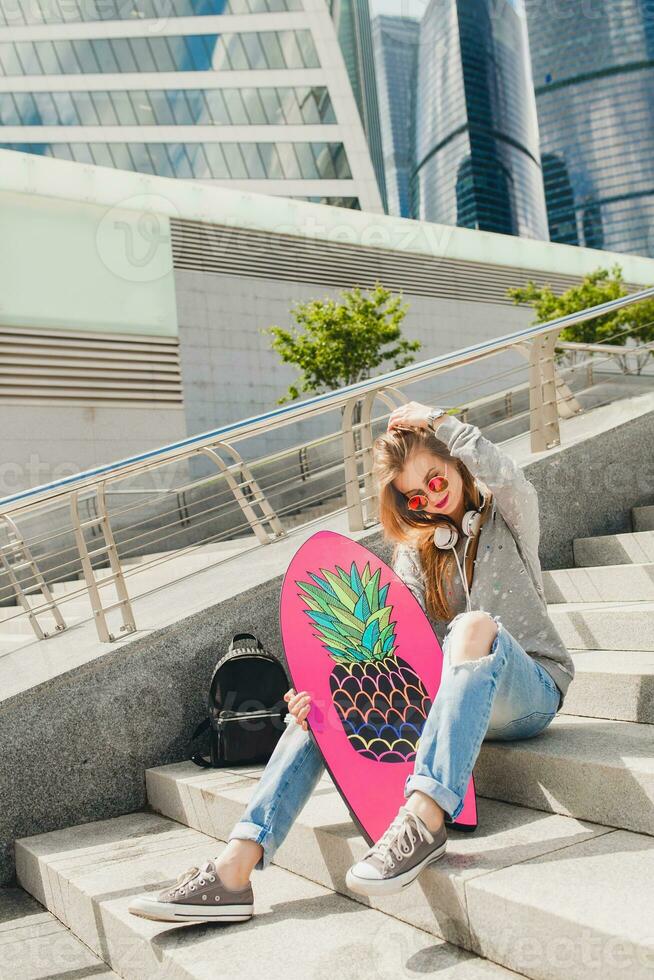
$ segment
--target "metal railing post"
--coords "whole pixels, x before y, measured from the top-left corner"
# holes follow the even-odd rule
[[[204,447],[198,451],[213,461],[219,470],[224,476],[238,504],[257,538],[261,544],[268,544],[272,540],[263,525],[269,524],[276,538],[284,537],[286,532],[277,515],[260,488],[250,469],[241,456],[231,445],[225,442],[221,442],[212,447]],[[253,492],[253,500],[249,502],[243,491],[241,485],[234,478],[227,465],[216,452],[216,448],[221,448],[230,454],[244,476],[244,480]],[[264,518],[257,517],[252,505],[259,506]]]
[[[554,347],[560,330],[557,329],[543,336],[534,338],[530,343],[529,372],[530,396],[530,418],[531,452],[536,453],[560,445],[560,433],[558,419],[557,394],[554,365]]]
[[[554,351],[555,343],[552,349],[552,363],[554,379],[556,390],[556,411],[559,418],[569,418],[581,413],[583,410],[570,388],[558,372],[554,360]],[[537,341],[515,343],[514,347],[530,361],[533,354],[534,345]],[[532,408],[532,378],[530,373],[530,411]],[[533,414],[530,414],[530,431],[533,431]]]
[[[372,475],[373,454],[372,449],[373,445],[371,419],[374,402],[378,397],[392,411],[400,405],[408,403],[409,399],[395,387],[390,386],[375,392],[369,392],[363,400],[361,415],[361,459],[364,483],[364,511],[366,525],[376,523],[378,519],[378,497]]]
[[[348,526],[351,531],[359,531],[364,529],[365,525],[359,483],[359,477],[356,447],[353,426],[353,418],[356,406],[360,401],[362,396],[356,395],[342,407],[342,430],[343,450],[346,502],[348,518]]]
[[[356,396],[348,401],[343,408],[342,429],[346,500],[349,530],[354,531],[362,530],[377,520],[377,497],[372,476],[372,430],[371,423],[372,409],[376,399],[380,398],[391,410],[408,401],[407,397],[395,387],[388,386],[377,391],[371,391],[362,396]],[[358,403],[362,403],[359,423],[353,422]],[[356,448],[355,427],[360,434],[360,450]],[[360,481],[362,475],[364,484],[364,497],[361,496]],[[359,472],[359,454],[361,457],[362,473]]]
[[[95,487],[98,517],[81,520],[79,511],[80,505],[79,492],[72,492],[70,502],[72,522],[83,572],[88,591],[98,636],[101,642],[111,642],[117,637],[109,630],[106,614],[115,609],[120,609],[122,620],[120,631],[124,633],[134,632],[136,628],[132,606],[127,590],[113,533],[110,524],[106,500],[105,483],[100,483]],[[84,530],[88,528],[99,528],[106,544],[89,551]],[[111,573],[97,579],[91,560],[101,554],[109,561]],[[113,584],[118,598],[116,602],[103,606],[100,589],[109,584]]]
[[[8,515],[1,515],[0,519],[6,524],[8,544],[0,546],[0,562],[8,575],[10,583],[19,604],[23,607],[37,639],[42,640],[54,635],[44,630],[38,620],[38,613],[51,612],[55,622],[55,632],[62,632],[68,628],[47,584],[16,524]],[[25,568],[29,568],[33,582],[26,592],[17,573]],[[29,602],[29,596],[41,592],[44,602],[42,606],[32,607]],[[14,557],[19,559],[18,565],[13,562]]]

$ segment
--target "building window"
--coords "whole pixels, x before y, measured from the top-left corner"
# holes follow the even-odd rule
[[[264,13],[302,10],[301,0],[37,0],[11,0],[6,3],[0,3],[0,25],[13,26],[36,24],[50,24],[84,22],[107,20],[133,20],[170,18],[181,16]]]
[[[0,74],[7,76],[179,71],[199,71],[285,68],[298,69],[320,67],[310,30],[283,31],[175,36],[82,39],[70,40],[0,43]]]
[[[271,88],[243,88],[159,90],[127,90],[83,92],[66,92],[4,93],[0,103],[0,126],[19,126],[182,125],[234,125],[335,124],[336,118],[327,88],[322,86]]]
[[[351,172],[343,144],[322,142],[273,142],[174,143],[42,143],[0,144],[0,148],[72,160],[162,176],[209,179],[351,179]]]

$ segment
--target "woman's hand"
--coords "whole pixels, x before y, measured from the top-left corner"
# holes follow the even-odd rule
[[[417,402],[413,401],[405,404],[395,409],[391,414],[388,423],[388,431],[396,428],[400,430],[426,428],[428,428],[427,417],[433,406],[427,406]]]
[[[284,700],[288,701],[289,712],[294,718],[295,722],[301,726],[306,731],[308,726],[305,720],[311,706],[311,698],[307,691],[296,693],[294,688],[290,688],[284,695]]]

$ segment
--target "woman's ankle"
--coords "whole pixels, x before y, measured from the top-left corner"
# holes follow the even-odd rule
[[[233,839],[215,860],[216,866],[221,878],[227,887],[234,888],[245,887],[250,879],[251,873],[261,857],[264,849],[256,842],[237,839]]]
[[[414,790],[409,796],[405,805],[409,810],[416,813],[423,821],[431,832],[435,832],[443,826],[444,822],[444,812],[440,806],[433,800],[425,794],[420,791]]]

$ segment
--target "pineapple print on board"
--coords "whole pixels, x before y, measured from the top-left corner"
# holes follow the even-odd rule
[[[410,665],[398,654],[392,605],[388,601],[389,584],[379,588],[381,569],[371,572],[369,562],[361,570],[353,560],[348,571],[336,565],[333,570],[322,568],[319,575],[309,571],[311,582],[297,581],[299,596],[306,606],[305,610],[315,629],[315,635],[335,663],[329,681],[333,702],[351,746],[364,757],[378,762],[403,763],[415,760],[418,740],[432,703],[425,686]]]

